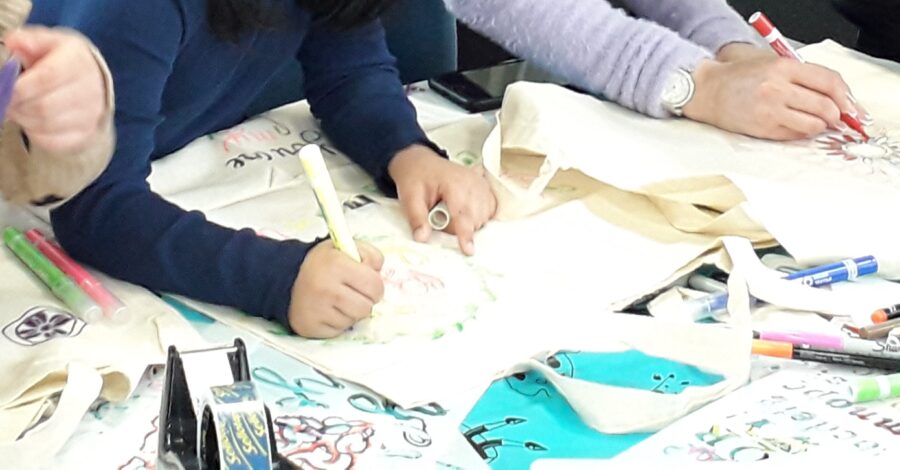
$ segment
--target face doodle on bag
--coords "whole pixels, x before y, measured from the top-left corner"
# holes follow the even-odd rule
[[[511,389],[522,395],[535,397],[542,396],[550,399],[552,387],[547,379],[541,374],[534,371],[517,373],[504,379]],[[568,353],[558,353],[548,357],[545,362],[549,366],[553,368],[559,375],[571,378],[575,376],[575,369],[574,364]]]
[[[78,336],[83,330],[85,323],[70,313],[52,307],[36,306],[27,310],[17,319],[5,326],[2,331],[3,335],[12,342],[24,346],[35,346],[57,338],[72,337]]]

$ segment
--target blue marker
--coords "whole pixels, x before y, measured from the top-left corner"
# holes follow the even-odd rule
[[[839,262],[794,272],[784,278],[788,280],[795,280],[799,281],[803,284],[812,287],[818,287],[828,285],[837,282],[848,281],[852,281],[861,276],[876,273],[878,269],[878,264],[876,259],[872,256],[866,256],[864,257],[850,259]]]
[[[811,287],[820,287],[843,281],[852,281],[861,276],[877,273],[878,267],[877,260],[872,256],[865,256],[794,272],[788,275],[784,279],[798,282]],[[683,308],[691,314],[695,321],[713,318],[716,314],[725,310],[728,302],[728,292],[722,292],[686,301]]]

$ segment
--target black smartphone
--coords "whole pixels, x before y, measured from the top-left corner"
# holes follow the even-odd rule
[[[438,93],[458,105],[471,112],[480,112],[500,108],[503,96],[508,85],[517,81],[525,81],[566,85],[561,79],[523,60],[513,59],[488,67],[466,71],[449,73],[429,80],[429,86]]]

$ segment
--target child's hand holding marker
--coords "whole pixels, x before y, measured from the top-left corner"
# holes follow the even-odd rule
[[[379,273],[384,261],[382,254],[374,247],[365,242],[355,242],[343,216],[342,208],[327,170],[319,146],[308,145],[301,149],[299,157],[328,227],[331,239],[315,246],[306,254],[292,289],[289,313],[289,324],[296,334],[312,338],[329,338],[337,336],[357,322],[370,316],[374,305],[382,299],[384,292],[383,281]]]
[[[329,239],[312,248],[304,259],[292,290],[289,318],[290,327],[299,335],[311,338],[329,338],[337,336],[357,322],[370,316],[374,305],[383,298],[384,285],[379,273],[384,260],[380,252],[374,247],[364,242],[356,242],[362,262],[357,262],[345,253],[338,250]]]
[[[446,230],[457,236],[461,251],[468,255],[474,254],[474,233],[490,220],[496,212],[497,202],[483,171],[464,167],[439,156],[425,146],[414,145],[399,152],[390,163],[388,169],[390,175],[396,184],[399,198],[416,241],[426,242],[431,234],[432,228],[429,222],[429,211],[440,203],[444,202],[450,220]]]

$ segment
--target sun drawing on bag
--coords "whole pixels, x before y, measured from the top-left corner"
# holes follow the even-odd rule
[[[900,142],[884,135],[874,136],[868,141],[863,141],[851,136],[831,133],[820,137],[816,141],[820,149],[826,150],[828,155],[840,157],[844,162],[852,162],[868,170],[868,174],[890,176],[900,176]]]

